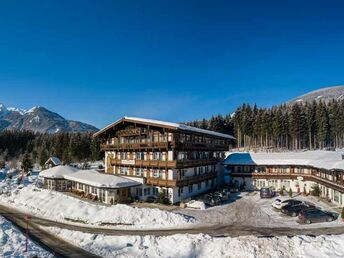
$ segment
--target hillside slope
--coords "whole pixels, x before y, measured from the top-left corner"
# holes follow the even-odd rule
[[[288,104],[299,103],[303,103],[315,101],[322,101],[326,103],[334,99],[335,100],[340,100],[344,99],[344,85],[342,86],[338,86],[322,88],[305,94],[295,98],[287,102]]]
[[[22,131],[27,130],[37,132],[46,133],[69,132],[94,132],[98,130],[97,128],[91,125],[81,122],[68,120],[64,118],[58,114],[51,111],[43,107],[35,107],[27,111],[16,108],[7,108],[2,104],[0,104],[0,131],[7,130],[17,130]]]

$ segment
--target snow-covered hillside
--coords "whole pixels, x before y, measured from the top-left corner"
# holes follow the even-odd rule
[[[46,257],[52,258],[54,256],[49,253],[34,243],[29,239],[28,246],[28,253],[24,254],[25,246],[25,237],[18,229],[13,226],[14,225],[0,216],[0,257],[6,258],[10,258],[33,257],[36,255],[43,258]]]
[[[6,108],[3,104],[0,104],[0,131],[5,129],[16,130],[28,130],[32,131],[45,133],[70,132],[94,132],[99,130],[93,126],[77,121],[67,120],[61,116],[56,113],[52,112],[47,109],[43,107],[34,107],[27,111],[22,109],[10,107],[12,108]]]
[[[288,104],[299,103],[303,103],[315,101],[322,101],[326,103],[332,100],[343,100],[344,98],[344,86],[335,86],[333,87],[328,87],[319,89],[305,94],[301,96],[295,98],[289,101]]]

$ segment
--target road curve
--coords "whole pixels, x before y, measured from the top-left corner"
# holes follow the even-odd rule
[[[153,229],[149,230],[143,229],[131,230],[116,229],[100,227],[90,227],[79,225],[74,225],[66,223],[54,221],[33,216],[31,216],[30,225],[34,228],[38,228],[42,232],[44,231],[37,226],[55,227],[94,234],[100,234],[118,236],[129,235],[142,236],[147,235],[160,236],[164,236],[176,234],[195,234],[204,233],[214,237],[229,236],[234,237],[252,235],[260,237],[285,236],[308,235],[318,236],[319,235],[328,235],[330,234],[335,235],[344,234],[344,227],[301,228],[277,227],[260,227],[248,226],[236,223],[229,225],[204,225],[206,226],[196,225],[192,227],[168,229]],[[20,222],[23,223],[25,214],[15,209],[0,205],[0,214],[10,220],[16,223]]]
[[[79,258],[97,258],[99,257],[69,243],[42,229],[35,223],[30,220],[28,224],[29,232],[29,238],[43,248],[54,255],[54,257],[63,258],[68,258],[72,257]],[[25,214],[21,213],[3,213],[3,206],[1,206],[0,211],[0,215],[13,223],[19,230],[25,234],[26,226],[26,221],[24,218]]]

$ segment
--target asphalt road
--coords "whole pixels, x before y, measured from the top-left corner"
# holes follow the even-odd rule
[[[90,253],[67,242],[40,228],[39,225],[34,222],[29,220],[28,226],[29,230],[29,235],[30,239],[39,245],[43,248],[51,253],[56,257],[67,258],[67,257],[78,258],[95,258],[100,257]],[[13,212],[13,210],[3,206],[0,206],[0,215],[4,217],[10,221],[16,226],[25,234],[26,226],[25,214],[18,212]]]
[[[331,234],[333,235],[344,234],[344,227],[337,227],[305,228],[273,227],[259,227],[249,226],[237,223],[229,225],[218,225],[196,226],[185,228],[165,229],[143,230],[128,230],[105,228],[90,227],[79,225],[73,225],[32,216],[30,220],[30,226],[33,230],[31,234],[36,233],[38,239],[44,244],[45,237],[56,240],[56,237],[40,228],[37,226],[55,227],[88,233],[110,235],[118,236],[129,235],[141,236],[145,235],[162,236],[177,234],[195,234],[204,233],[215,237],[228,236],[234,237],[241,236],[252,235],[260,237],[285,236],[308,235],[314,236]],[[0,205],[0,214],[9,220],[22,227],[26,225],[24,220],[25,214],[15,209]],[[50,248],[55,251],[54,247],[59,246],[48,242],[47,246],[54,245]],[[72,256],[75,257],[96,257],[94,256]],[[73,247],[69,244],[65,243],[66,246]],[[75,248],[76,252],[79,248]],[[63,241],[60,238],[59,241]]]

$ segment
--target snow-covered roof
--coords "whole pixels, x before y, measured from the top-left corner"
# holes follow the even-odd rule
[[[324,169],[331,170],[333,169],[344,170],[344,159],[343,161],[344,150],[330,151],[317,150],[315,151],[291,152],[277,152],[271,153],[267,152],[263,153],[245,152],[236,152],[230,153],[223,163],[225,165],[290,165],[309,166]]]
[[[169,122],[161,121],[157,120],[149,119],[134,117],[129,117],[125,116],[105,127],[93,135],[97,136],[109,129],[113,127],[115,125],[123,121],[131,121],[140,123],[151,124],[159,126],[171,127],[172,128],[181,130],[197,132],[199,133],[211,135],[223,138],[232,139],[236,139],[231,135],[225,134],[212,131],[198,128],[190,126],[184,124]]]
[[[50,157],[46,162],[45,164],[49,163],[50,161],[56,166],[58,166],[62,164],[62,163],[59,158],[55,157]]]
[[[79,170],[78,169],[70,166],[63,166],[59,165],[42,171],[40,172],[40,176],[43,177],[48,178],[63,179],[65,175],[67,175],[75,173]]]
[[[141,184],[133,180],[132,180],[118,176],[101,173],[100,173],[95,170],[79,170],[78,172],[70,174],[64,176],[65,179],[89,185],[96,187],[107,188],[120,188],[136,186]]]

